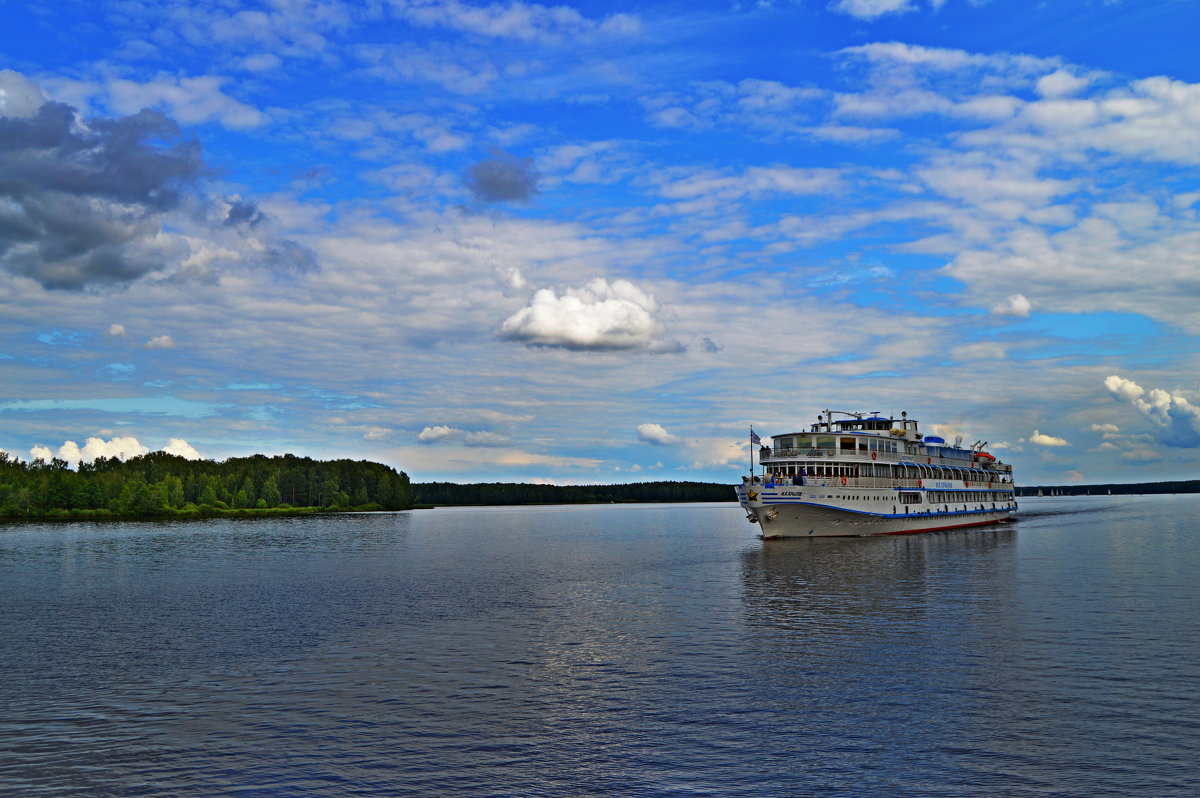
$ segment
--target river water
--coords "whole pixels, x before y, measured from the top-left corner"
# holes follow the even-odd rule
[[[1019,521],[992,528],[875,539],[761,541],[734,504],[473,508],[272,520],[0,525],[0,793],[24,796],[587,796],[1196,796],[1200,785],[1200,496],[1106,497],[1024,499]]]

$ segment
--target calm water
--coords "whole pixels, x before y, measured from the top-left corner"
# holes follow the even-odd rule
[[[1200,496],[1024,499],[1021,521],[995,529],[880,539],[760,541],[733,504],[465,509],[264,521],[0,526],[0,790],[9,795],[456,796],[620,795],[1161,796],[1200,795]]]

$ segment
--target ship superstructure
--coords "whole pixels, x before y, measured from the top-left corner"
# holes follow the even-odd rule
[[[744,478],[735,490],[749,521],[760,525],[764,537],[854,536],[908,533],[991,524],[1006,520],[1016,508],[1012,468],[986,451],[984,441],[964,447],[960,438],[952,444],[937,436],[923,436],[916,421],[903,412],[899,418],[827,410],[809,430],[773,436],[758,452],[762,473]]]

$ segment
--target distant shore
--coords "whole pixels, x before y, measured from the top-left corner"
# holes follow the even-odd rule
[[[1200,493],[1200,479],[1179,481],[1136,483],[1121,483],[1053,485],[1025,485],[1016,487],[1016,496],[1021,497],[1036,497],[1040,493],[1045,496],[1057,495],[1068,496],[1103,495],[1129,495],[1195,493]]]

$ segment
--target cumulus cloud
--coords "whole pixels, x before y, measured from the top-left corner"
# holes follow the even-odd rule
[[[537,183],[540,176],[529,158],[518,158],[508,153],[499,151],[491,157],[476,163],[468,168],[465,182],[467,187],[476,198],[484,202],[527,201],[537,193]]]
[[[689,441],[689,447],[697,458],[689,465],[691,469],[699,470],[718,467],[729,469],[739,469],[747,466],[747,442],[727,439],[714,439],[696,439]]]
[[[1032,307],[1032,303],[1024,295],[1017,293],[1009,296],[1002,302],[992,306],[991,313],[995,315],[1010,316],[1021,318],[1027,318],[1030,314]]]
[[[602,278],[595,278],[582,288],[565,290],[561,296],[551,289],[542,289],[536,292],[530,304],[505,320],[499,331],[500,337],[534,346],[558,347],[575,350],[628,350],[679,351],[679,344],[658,341],[666,327],[655,317],[660,308],[655,298],[626,280],[616,280],[611,283]]]
[[[74,441],[66,441],[54,452],[49,447],[39,444],[31,448],[30,453],[33,458],[48,461],[56,457],[76,467],[80,462],[91,462],[99,457],[114,458],[122,460],[148,453],[150,449],[142,444],[134,437],[114,437],[107,441],[97,437],[89,437],[82,448]]]
[[[176,124],[160,113],[146,109],[126,117],[81,120],[69,105],[46,101],[29,114],[29,97],[23,94],[5,105],[18,105],[25,115],[0,117],[0,268],[33,278],[48,288],[80,289],[86,285],[128,282],[160,266],[170,243],[160,235],[162,215],[179,205],[182,195],[203,171],[199,143],[184,137]],[[4,85],[19,84],[9,75]]]
[[[1037,445],[1051,447],[1057,447],[1069,445],[1065,439],[1041,433],[1035,428],[1029,439],[1030,442]]]
[[[1184,396],[1156,388],[1147,390],[1135,382],[1113,374],[1104,381],[1105,388],[1115,400],[1128,403],[1153,425],[1155,438],[1164,445],[1185,448],[1200,447],[1200,406],[1194,405]]]
[[[677,436],[670,433],[661,425],[654,423],[641,424],[637,428],[637,437],[641,441],[657,445],[669,445],[678,442],[679,438]]]
[[[1091,431],[1106,433],[1117,433],[1121,430],[1117,425],[1111,424],[1103,424],[1097,423],[1090,426]]]
[[[1038,79],[1036,83],[1036,89],[1040,95],[1047,98],[1068,96],[1076,94],[1091,82],[1091,78],[1087,76],[1078,76],[1066,69],[1059,69]]]
[[[417,440],[422,443],[429,444],[439,442],[461,441],[465,446],[492,447],[504,447],[512,444],[511,439],[504,435],[486,430],[465,430],[444,425],[438,425],[430,427],[426,427],[417,435]]]
[[[202,455],[192,446],[185,440],[178,438],[170,438],[166,446],[162,448],[164,452],[182,457],[189,460],[197,460],[204,459]]]
[[[147,350],[164,349],[175,349],[176,343],[172,336],[163,334],[152,338],[146,341],[142,348]]]
[[[461,433],[463,431],[444,425],[438,425],[424,428],[417,436],[418,441],[424,443],[431,443],[446,439]]]

